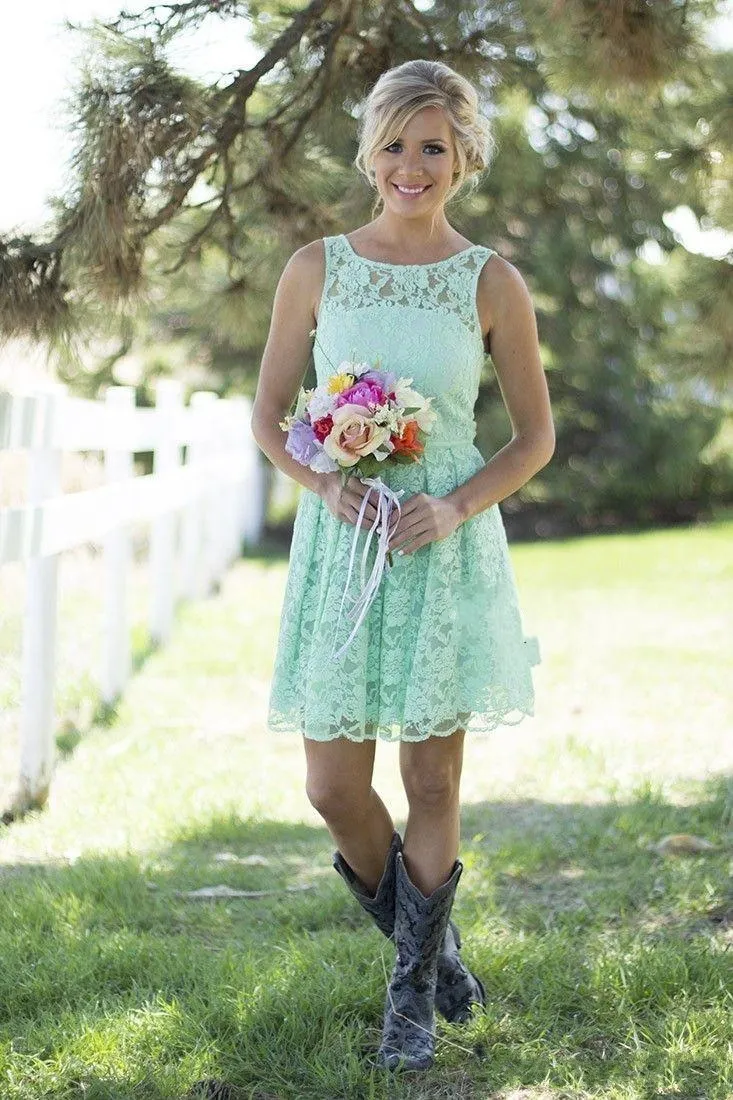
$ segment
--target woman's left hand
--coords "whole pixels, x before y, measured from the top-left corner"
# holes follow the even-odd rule
[[[401,515],[397,519],[397,511],[394,507],[390,519],[390,540],[388,546],[390,551],[400,551],[404,554],[412,553],[431,542],[443,539],[453,532],[462,522],[457,506],[447,497],[438,497],[425,493],[417,493],[402,504]]]

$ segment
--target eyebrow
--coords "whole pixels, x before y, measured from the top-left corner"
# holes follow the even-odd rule
[[[422,139],[423,143],[430,142],[440,142],[445,143],[447,139],[439,138],[434,138],[430,139]],[[403,140],[398,137],[394,140]]]

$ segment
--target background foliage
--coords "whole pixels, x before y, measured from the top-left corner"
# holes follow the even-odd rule
[[[291,251],[312,239],[368,222],[374,198],[353,166],[360,102],[383,69],[414,56],[442,58],[476,83],[495,122],[498,153],[479,187],[448,206],[449,220],[468,238],[495,248],[523,273],[533,296],[557,429],[558,448],[551,464],[502,506],[514,533],[550,534],[561,530],[688,519],[706,514],[712,502],[733,499],[730,367],[733,344],[732,254],[717,259],[688,253],[665,223],[667,212],[688,205],[705,228],[730,224],[733,58],[707,44],[705,31],[719,7],[714,0],[554,0],[506,0],[498,3],[355,0],[286,4],[265,0],[193,0],[148,8],[84,28],[89,48],[69,114],[77,145],[68,192],[55,201],[56,223],[45,241],[0,237],[0,332],[48,338],[72,387],[92,395],[114,379],[135,382],[143,400],[155,375],[173,373],[196,386],[253,394],[277,279]],[[206,86],[174,70],[166,54],[175,37],[212,19],[226,19],[261,50],[259,62]],[[477,411],[479,447],[488,459],[512,431],[488,356]]]

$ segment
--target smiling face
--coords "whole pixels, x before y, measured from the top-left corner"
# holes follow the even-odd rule
[[[417,112],[405,125],[397,139],[376,152],[373,163],[377,188],[384,202],[384,208],[402,217],[418,216],[422,218],[441,207],[451,186],[455,164],[451,126],[444,111],[438,107],[426,107]]]

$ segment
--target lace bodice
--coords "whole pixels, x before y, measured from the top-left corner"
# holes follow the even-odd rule
[[[432,263],[399,265],[358,256],[344,234],[325,238],[326,271],[318,318],[314,359],[318,384],[323,383],[343,359],[372,360],[381,353],[385,367],[413,380],[413,387],[426,396],[432,396],[437,418],[429,438],[429,447],[472,444],[476,432],[474,410],[484,357],[483,339],[476,303],[477,280],[485,262],[495,250],[476,244],[449,257]]]

